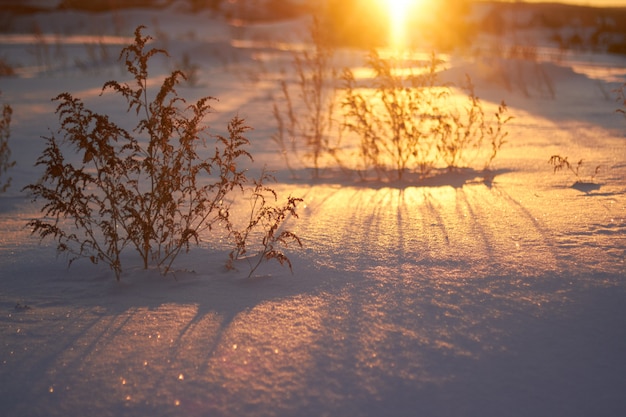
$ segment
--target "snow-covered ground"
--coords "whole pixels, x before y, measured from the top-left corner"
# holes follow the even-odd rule
[[[171,9],[167,13],[138,10],[111,14],[52,13],[14,18],[12,33],[0,35],[0,57],[14,65],[19,76],[0,79],[1,100],[14,108],[10,146],[17,164],[10,172],[14,185],[0,197],[0,415],[7,416],[529,416],[626,416],[626,125],[611,90],[626,82],[625,57],[591,54],[568,54],[557,62],[514,62],[491,58],[450,57],[444,76],[455,82],[470,72],[484,103],[496,105],[505,98],[515,119],[509,123],[509,142],[496,157],[492,182],[457,172],[420,183],[364,183],[338,177],[328,181],[292,180],[271,138],[275,130],[271,104],[290,59],[284,44],[300,45],[306,24],[303,20],[235,27],[204,13],[189,15]],[[66,90],[104,113],[120,116],[127,110],[99,92],[104,81],[126,77],[115,58],[140,23],[172,54],[172,60],[162,61],[156,79],[188,56],[199,69],[195,83],[179,88],[184,97],[218,96],[211,122],[215,131],[225,130],[226,121],[238,113],[255,129],[250,136],[257,167],[266,165],[278,175],[277,192],[303,197],[299,218],[288,226],[303,239],[304,248],[289,251],[295,274],[275,264],[265,264],[250,278],[244,261],[239,271],[224,271],[226,248],[211,239],[178,260],[174,275],[142,270],[132,255],[119,284],[106,266],[77,261],[69,270],[51,242],[33,238],[24,224],[40,212],[20,190],[41,175],[33,166],[44,145],[41,136],[58,126],[51,98]],[[554,154],[585,161],[580,174],[585,181],[601,166],[591,185],[572,187],[577,178],[565,172],[553,173],[547,159]]]

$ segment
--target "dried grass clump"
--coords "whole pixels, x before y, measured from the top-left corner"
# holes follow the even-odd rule
[[[315,22],[311,28],[312,52],[297,53],[294,62],[298,93],[295,97],[286,81],[281,81],[282,103],[274,102],[274,115],[279,129],[275,138],[291,172],[295,172],[290,156],[306,155],[312,163],[313,177],[319,177],[323,160],[326,167],[336,167],[347,172],[356,172],[361,179],[403,180],[408,173],[417,173],[422,178],[428,177],[435,168],[446,168],[450,170],[480,163],[482,169],[488,170],[507,138],[506,124],[511,120],[504,100],[491,117],[486,111],[469,76],[459,90],[464,99],[460,102],[453,86],[442,83],[439,77],[442,63],[433,52],[428,60],[402,59],[392,56],[384,56],[375,50],[368,54],[365,63],[373,75],[371,79],[359,79],[351,68],[344,69],[338,81],[332,59],[334,51],[319,33],[319,27]]]
[[[228,135],[210,134],[204,120],[211,109],[211,97],[204,97],[191,104],[177,94],[176,86],[187,77],[182,71],[174,71],[164,81],[153,100],[148,90],[148,69],[150,58],[160,54],[168,55],[165,50],[145,48],[151,38],[142,34],[143,27],[136,28],[134,44],[122,49],[120,56],[135,82],[130,84],[111,81],[104,84],[102,94],[110,91],[123,97],[128,105],[128,113],[136,117],[134,130],[123,129],[107,115],[97,113],[87,108],[81,100],[66,92],[57,96],[60,127],[58,131],[45,138],[47,146],[36,164],[44,167],[44,174],[38,182],[25,187],[36,200],[43,200],[43,218],[31,220],[28,224],[41,239],[50,237],[57,241],[58,251],[69,255],[69,264],[79,258],[88,258],[92,263],[104,262],[112,269],[119,281],[122,271],[122,253],[130,247],[140,255],[144,268],[154,265],[164,274],[168,272],[177,256],[199,242],[203,234],[222,228],[233,238],[236,249],[235,257],[250,245],[247,233],[239,233],[229,217],[230,208],[239,198],[252,193],[258,200],[261,189],[276,194],[265,185],[269,177],[264,175],[250,186],[245,163],[252,161],[252,156],[245,148],[250,144],[245,134],[250,128],[237,116],[228,123]],[[248,229],[261,230],[260,251],[264,258],[290,264],[277,245],[300,241],[293,233],[278,230],[290,214],[294,216],[298,199],[290,197],[284,207],[271,205],[274,201],[264,200],[254,208]],[[79,158],[71,158],[72,150]]]

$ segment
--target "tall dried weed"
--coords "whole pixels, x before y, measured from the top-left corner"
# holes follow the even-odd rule
[[[299,158],[300,151],[304,148],[304,158],[312,162],[313,168],[313,177],[318,177],[320,173],[320,162],[324,155],[333,154],[336,150],[336,145],[331,142],[334,119],[334,107],[336,100],[336,94],[334,84],[336,72],[332,64],[334,50],[328,43],[323,34],[318,20],[314,18],[309,29],[312,46],[311,50],[305,50],[294,54],[293,66],[297,79],[297,91],[298,103],[294,102],[289,86],[285,81],[281,81],[282,103],[275,101],[273,105],[273,113],[279,129],[273,138],[279,147],[288,167],[293,171],[290,155]]]
[[[136,116],[136,124],[132,132],[121,127],[107,116],[87,109],[81,100],[66,92],[57,96],[60,129],[46,138],[47,147],[36,163],[46,170],[38,182],[25,187],[36,200],[43,199],[43,218],[31,220],[28,224],[41,238],[51,237],[56,240],[58,251],[69,255],[69,264],[79,258],[88,258],[92,263],[104,262],[112,269],[119,281],[122,271],[122,253],[129,246],[139,254],[145,269],[154,264],[163,274],[169,272],[177,256],[199,242],[203,234],[220,227],[233,234],[236,245],[242,244],[232,225],[229,214],[230,207],[251,180],[247,177],[245,163],[252,160],[252,155],[245,149],[249,142],[245,135],[250,128],[237,116],[228,123],[228,136],[210,134],[204,120],[211,109],[211,97],[204,97],[191,104],[177,94],[176,87],[186,76],[180,71],[174,71],[165,79],[153,100],[148,90],[148,65],[151,58],[160,54],[168,55],[165,50],[146,48],[151,38],[142,34],[143,26],[136,28],[134,43],[123,49],[120,55],[135,82],[130,84],[111,81],[104,84],[101,94],[110,91],[122,96],[128,105],[127,113]],[[286,220],[284,216],[276,220],[277,228],[266,230],[267,246],[273,244],[279,226]],[[278,259],[282,264],[286,257],[277,250],[264,253],[266,259]],[[294,215],[297,199],[290,199],[283,209]],[[67,155],[72,150],[78,155],[78,162],[74,161]],[[265,176],[255,182],[255,187],[265,183]]]

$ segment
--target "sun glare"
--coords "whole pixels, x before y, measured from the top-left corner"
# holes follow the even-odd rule
[[[393,49],[401,49],[405,47],[407,42],[408,17],[410,13],[415,11],[414,8],[422,0],[386,0],[384,1],[387,5],[390,18],[390,42]]]

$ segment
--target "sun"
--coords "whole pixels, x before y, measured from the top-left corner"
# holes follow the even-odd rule
[[[406,48],[409,17],[411,13],[415,13],[417,8],[425,1],[423,0],[382,0],[386,5],[389,14],[390,36],[390,43],[392,48],[397,49],[401,49]]]
[[[392,19],[392,22],[403,17],[406,14],[409,4],[413,1],[409,0],[387,0],[388,5]]]
[[[406,40],[407,20],[406,16],[408,11],[408,7],[410,0],[389,0],[390,26],[391,29],[390,34],[391,46],[394,48],[399,48],[403,47]]]

